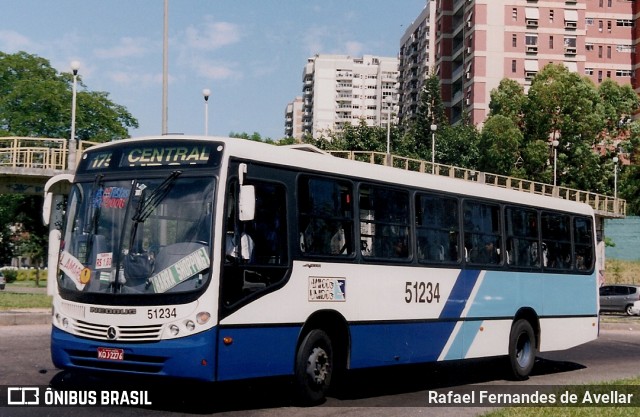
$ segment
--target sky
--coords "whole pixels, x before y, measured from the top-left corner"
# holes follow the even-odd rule
[[[205,103],[202,90],[211,89],[208,107],[208,134],[226,136],[233,132],[259,133],[263,138],[279,139],[284,136],[284,114],[287,103],[302,95],[302,73],[308,58],[318,54],[397,56],[402,35],[426,5],[425,0],[168,0],[168,104],[167,129],[169,133],[199,135],[205,133]],[[0,0],[0,51],[9,54],[21,51],[47,59],[58,72],[71,72],[71,61],[80,61],[79,75],[83,85],[79,89],[107,92],[112,101],[125,107],[139,122],[139,128],[130,130],[131,137],[162,134],[162,90],[163,66],[164,0]]]

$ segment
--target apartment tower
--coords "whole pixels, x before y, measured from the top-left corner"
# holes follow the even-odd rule
[[[465,115],[472,124],[481,125],[488,115],[491,90],[497,87],[503,78],[515,79],[527,88],[536,73],[549,63],[562,63],[570,70],[587,76],[597,84],[609,77],[620,84],[631,84],[639,92],[640,60],[635,52],[639,42],[639,6],[637,1],[620,0],[432,0],[427,2],[427,7],[431,12],[429,45],[433,50],[432,68],[441,80],[443,100],[451,123],[459,123]],[[405,97],[404,89],[400,94]]]
[[[303,132],[317,138],[331,131],[340,132],[347,123],[358,125],[362,119],[370,126],[386,126],[390,116],[390,111],[397,103],[398,59],[394,57],[382,57],[367,55],[357,58],[344,55],[326,55],[320,54],[308,59],[303,72],[303,97],[302,126]]]
[[[431,45],[433,38],[431,19],[435,14],[435,2],[428,2],[422,11],[406,30],[400,41],[398,93],[399,111],[398,115],[400,120],[410,119],[414,117],[419,106],[420,96],[425,80],[430,74],[430,67],[434,61],[434,54]]]

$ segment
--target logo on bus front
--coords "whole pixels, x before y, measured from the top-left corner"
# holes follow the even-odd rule
[[[312,301],[331,302],[338,301],[342,302],[346,301],[346,279],[342,278],[324,277],[309,277],[308,301]]]

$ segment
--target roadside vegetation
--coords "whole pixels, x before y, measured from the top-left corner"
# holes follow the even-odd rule
[[[16,309],[43,308],[50,308],[52,305],[52,297],[47,295],[44,293],[26,293],[10,292],[12,287],[8,286],[4,291],[0,291],[0,311]]]
[[[607,259],[605,269],[606,267],[605,280],[606,284],[617,284],[621,283],[628,284],[635,284],[640,285],[640,261],[629,261],[614,259]]]
[[[46,295],[45,289],[47,285],[46,276],[46,270],[24,269],[4,269],[2,272],[6,279],[7,283],[5,289],[0,291],[0,311],[14,309],[37,308],[51,308],[52,297]]]

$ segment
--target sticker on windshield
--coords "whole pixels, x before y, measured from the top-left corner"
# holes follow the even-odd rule
[[[76,258],[67,251],[63,251],[60,256],[59,266],[62,271],[68,276],[69,276],[74,283],[76,287],[80,291],[84,289],[86,283],[83,283],[81,279],[81,273],[85,268],[83,264]]]
[[[159,293],[165,292],[191,277],[208,268],[210,263],[206,248],[200,248],[183,258],[179,261],[161,271],[149,279],[153,286],[154,292]]]
[[[97,190],[94,197],[93,204],[95,208],[110,208],[121,209],[126,207],[126,202],[130,194],[130,190],[122,187],[105,187],[107,188]]]
[[[112,265],[112,255],[111,251],[106,253],[98,253],[96,257],[96,260],[95,269],[110,269]]]

